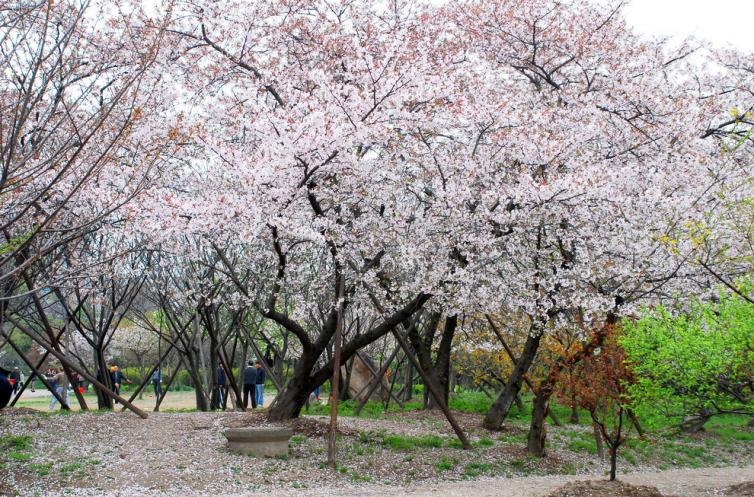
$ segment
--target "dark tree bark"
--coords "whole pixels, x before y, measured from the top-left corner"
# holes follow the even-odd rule
[[[547,416],[549,401],[551,393],[544,389],[540,389],[536,394],[533,400],[533,407],[532,418],[528,437],[527,452],[538,457],[543,457],[545,453],[546,425],[545,421]]]
[[[595,330],[587,343],[575,353],[559,359],[551,368],[546,379],[540,385],[535,393],[535,410],[539,408],[537,404],[546,406],[554,391],[560,375],[563,370],[571,370],[574,366],[593,353],[595,349],[602,346],[611,328],[617,321],[617,315],[609,313],[604,325]],[[543,456],[545,452],[546,431],[538,425],[540,418],[533,412],[528,442],[528,452],[534,455]],[[544,423],[544,417],[541,422]]]
[[[484,427],[491,430],[499,430],[501,427],[521,389],[525,374],[527,373],[536,355],[541,339],[541,333],[533,334],[530,333],[525,343],[523,351],[510,377],[503,390],[490,408],[482,423]]]
[[[437,372],[438,386],[443,395],[443,399],[446,405],[448,405],[450,388],[450,363],[452,343],[455,331],[457,327],[457,316],[453,315],[446,318],[444,328],[436,357],[434,367]],[[430,396],[428,404],[429,409],[435,409],[440,408]]]
[[[330,359],[322,367],[315,371],[317,363],[332,339],[335,330],[337,310],[329,315],[316,342],[311,342],[303,328],[277,313],[270,313],[288,326],[297,330],[297,335],[301,339],[303,352],[294,369],[293,375],[283,390],[277,396],[268,410],[268,420],[273,421],[281,421],[298,417],[313,389],[331,379],[334,368],[334,359]],[[378,325],[344,343],[342,347],[339,367],[346,363],[359,350],[391,332],[396,326],[409,320],[429,300],[430,295],[420,294],[405,306],[386,318]]]
[[[592,425],[596,448],[598,457],[601,459],[604,459],[604,452],[602,440],[602,436],[600,432],[600,429],[597,423],[593,421]]]

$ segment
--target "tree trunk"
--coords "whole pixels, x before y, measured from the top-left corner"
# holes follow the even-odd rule
[[[102,347],[100,347],[94,351],[97,370],[96,378],[97,376],[101,383],[107,386],[111,389],[113,388],[111,381],[107,364]],[[98,409],[113,409],[113,400],[110,396],[106,395],[98,388],[93,385],[98,401]]]
[[[598,457],[601,459],[604,459],[604,452],[603,448],[602,437],[599,427],[596,422],[593,421],[593,430],[596,447]]]
[[[533,401],[533,407],[532,418],[529,432],[527,449],[529,453],[538,457],[543,457],[545,453],[546,427],[545,422],[547,415],[550,395],[548,389],[544,389],[537,392]]]
[[[572,386],[570,394],[571,406],[571,411],[569,419],[569,423],[574,424],[579,424],[579,418],[577,397],[576,388]]]
[[[403,400],[407,402],[413,398],[413,393],[414,385],[413,387],[414,370],[412,362],[407,360],[407,364],[405,370],[405,377],[404,396]]]
[[[314,387],[311,383],[307,369],[303,375],[295,373],[291,378],[282,392],[279,392],[272,404],[268,410],[268,420],[271,422],[277,422],[299,417],[301,411]]]
[[[444,403],[448,406],[450,386],[450,368],[451,348],[454,335],[457,325],[457,315],[447,317],[434,365],[434,369],[437,371],[438,389],[442,393]],[[430,396],[428,404],[429,409],[440,408]]]
[[[311,373],[322,351],[309,350],[305,350],[297,362],[292,376],[281,393],[280,391],[268,410],[268,420],[272,422],[282,421],[298,417],[307,400],[310,393],[317,385],[312,383]]]
[[[610,459],[611,463],[610,474],[610,481],[615,481],[616,477],[617,463],[617,458],[618,446],[613,447],[611,446],[609,450],[610,452]]]
[[[527,339],[522,353],[510,377],[503,390],[490,408],[483,422],[484,427],[491,430],[499,430],[508,414],[515,400],[518,395],[524,380],[524,376],[528,371],[536,355],[541,339],[541,332],[534,336],[530,333]]]

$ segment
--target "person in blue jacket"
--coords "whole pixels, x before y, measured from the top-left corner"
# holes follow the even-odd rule
[[[255,365],[256,369],[256,384],[255,388],[256,402],[257,406],[263,407],[264,403],[264,394],[265,372],[261,365],[261,361],[257,360]]]

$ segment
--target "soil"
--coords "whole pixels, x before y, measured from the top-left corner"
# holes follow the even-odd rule
[[[278,423],[277,424],[291,428],[294,434],[301,435],[312,438],[325,437],[329,434],[329,424],[320,418],[308,417],[302,417]],[[264,413],[257,412],[252,414],[248,414],[242,417],[232,418],[227,421],[225,426],[229,428],[235,428],[261,426],[269,426]],[[359,434],[357,430],[345,427],[341,424],[336,431],[338,435],[353,437]]]
[[[552,493],[548,494],[548,497],[670,497],[662,495],[656,487],[640,486],[631,485],[620,481],[598,481],[582,481],[569,483]]]
[[[521,436],[526,427],[511,424],[505,432],[490,433],[479,428],[480,416],[459,416],[475,448],[469,451],[460,450],[444,421],[433,413],[403,415],[388,419],[340,418],[337,471],[323,468],[326,453],[328,417],[306,416],[288,423],[295,432],[288,458],[264,459],[237,455],[227,451],[223,430],[230,426],[254,426],[266,423],[263,413],[250,414],[230,412],[151,413],[145,421],[129,413],[101,412],[42,415],[28,409],[0,410],[0,438],[10,434],[31,436],[32,444],[18,455],[0,454],[0,495],[38,495],[42,497],[59,497],[63,491],[71,497],[143,497],[286,496],[337,497],[409,495],[413,497],[542,497],[573,481],[603,479],[607,463],[587,454],[553,446],[545,459],[527,457]],[[619,477],[623,483],[656,487],[662,495],[684,497],[752,497],[751,488],[741,484],[754,481],[754,467],[748,450],[734,445],[738,457],[731,467],[661,471],[644,466],[623,467]],[[426,439],[439,440],[440,444],[405,448],[388,442],[388,436],[394,442]]]
[[[739,484],[731,486],[724,490],[723,494],[727,497],[754,497],[754,481],[750,481]]]

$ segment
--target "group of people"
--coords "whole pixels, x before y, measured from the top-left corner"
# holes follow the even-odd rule
[[[248,408],[250,399],[252,408],[263,407],[264,403],[264,387],[266,376],[261,360],[255,362],[249,361],[242,374],[243,386],[243,403],[244,409]],[[73,372],[72,385],[63,369],[58,367],[50,367],[44,372],[44,377],[57,395],[53,395],[50,401],[49,410],[54,410],[59,398],[68,403],[68,391],[72,388],[78,388],[82,394],[85,390],[85,384],[80,374]],[[227,373],[223,366],[219,365],[216,370],[216,381],[217,389],[211,408],[225,409],[227,390]],[[109,379],[115,394],[120,395],[120,390],[123,383],[132,383],[117,365],[113,364],[108,369]],[[151,378],[155,397],[159,398],[162,394],[162,368],[158,366],[154,371]],[[8,376],[15,395],[23,383],[23,374],[17,366]],[[34,390],[33,376],[30,384],[32,393]]]
[[[249,396],[251,396],[252,408],[263,407],[264,403],[264,394],[265,372],[259,360],[253,366],[250,360],[243,372],[243,403],[244,409],[248,408],[249,400]]]
[[[242,378],[243,382],[243,405],[245,409],[248,408],[250,398],[251,400],[252,408],[263,407],[264,403],[264,386],[266,378],[265,372],[260,361],[253,362],[249,361],[243,372]],[[212,398],[210,409],[224,409],[226,406],[227,382],[227,373],[223,365],[217,365],[215,381],[217,388]]]

